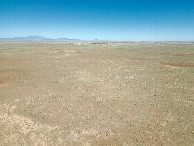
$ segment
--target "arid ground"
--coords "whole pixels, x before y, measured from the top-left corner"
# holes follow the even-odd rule
[[[47,41],[24,41],[2,40],[0,42],[0,145],[4,146],[15,145],[87,145],[166,145],[194,145],[194,43],[164,42],[89,42]]]

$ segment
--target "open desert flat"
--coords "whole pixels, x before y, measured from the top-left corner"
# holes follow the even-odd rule
[[[193,145],[194,141],[194,51],[194,43],[172,42],[121,42],[79,41],[53,41],[11,40],[0,40],[0,145],[6,146],[11,145],[101,145]]]

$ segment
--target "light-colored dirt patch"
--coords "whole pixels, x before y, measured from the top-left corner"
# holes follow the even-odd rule
[[[128,57],[118,56],[119,59],[122,59],[132,61],[143,61],[141,62],[148,60],[144,58],[132,58]]]
[[[147,59],[141,58],[131,58],[132,60],[145,61]]]
[[[36,123],[30,119],[19,115],[13,114],[13,110],[14,111],[16,107],[15,106],[11,106],[7,104],[3,104],[5,105],[1,105],[0,111],[1,109],[0,118],[1,124],[13,125],[11,126],[15,125],[19,126],[21,129],[22,133],[26,134],[30,132],[31,130],[34,131],[40,131],[45,129],[49,131],[51,131],[55,129],[57,129],[57,127],[53,127],[45,124]]]
[[[0,140],[1,144],[5,145],[10,144],[10,141],[13,145],[13,143],[17,144],[21,142],[22,141],[18,141],[20,136],[23,135],[23,137],[29,137],[32,143],[34,143],[34,145],[47,145],[49,139],[48,134],[57,129],[57,127],[53,127],[46,124],[43,124],[32,121],[30,118],[25,117],[15,114],[13,114],[13,112],[16,107],[14,106],[10,106],[7,104],[3,104],[5,105],[1,105],[0,110],[0,124],[1,128],[4,127],[4,128],[0,130],[7,130],[6,131],[5,133],[1,131],[0,132]],[[12,131],[8,136],[7,134],[11,131]],[[3,139],[1,139],[1,138],[5,138]]]
[[[162,55],[167,55],[176,56],[180,56],[184,57],[185,55],[185,57],[190,56],[194,56],[194,53],[180,54],[175,54],[166,52],[164,53],[159,53]]]
[[[186,68],[194,68],[194,64],[192,63],[182,64],[184,63],[179,63],[175,64],[171,63],[165,63],[161,62],[159,63],[165,66],[172,67]]]
[[[194,53],[190,53],[192,54],[174,54],[174,56],[194,56]]]

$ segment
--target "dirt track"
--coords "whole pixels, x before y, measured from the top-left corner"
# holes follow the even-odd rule
[[[87,145],[163,145],[192,145],[194,142],[194,92],[194,44],[190,43],[119,43],[81,42],[49,41],[0,41],[0,145]]]

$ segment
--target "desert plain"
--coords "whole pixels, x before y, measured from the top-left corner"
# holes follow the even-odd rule
[[[0,145],[4,146],[15,145],[68,145],[117,145],[121,146],[130,145],[194,145],[194,43],[182,42],[131,42],[65,41],[1,40],[0,43]]]

